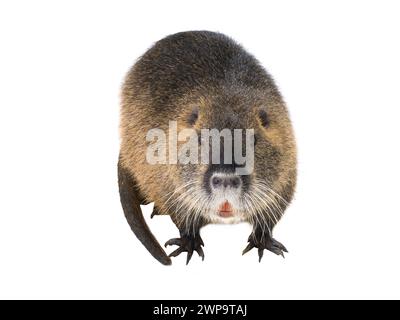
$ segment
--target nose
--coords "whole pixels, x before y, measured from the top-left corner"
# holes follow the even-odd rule
[[[230,175],[214,174],[212,178],[211,179],[211,184],[214,189],[221,188],[227,188],[229,187],[233,189],[237,189],[241,186],[242,182],[240,177],[235,175]]]

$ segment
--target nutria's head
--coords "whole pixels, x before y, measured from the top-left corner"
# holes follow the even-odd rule
[[[278,220],[292,196],[295,184],[296,168],[296,153],[292,130],[287,110],[276,88],[267,88],[263,90],[246,88],[222,87],[207,91],[207,94],[193,94],[178,101],[179,115],[176,119],[165,119],[165,121],[175,120],[178,134],[182,134],[178,140],[178,164],[166,164],[166,170],[175,177],[174,188],[165,195],[160,206],[162,210],[172,213],[188,226],[196,225],[192,221],[202,218],[211,222],[233,223],[241,221],[255,222],[267,219]],[[230,156],[225,157],[225,138],[221,139],[220,150],[215,153],[220,163],[215,163],[213,156],[215,145],[204,134],[206,129],[215,129],[219,132],[231,133],[233,149]],[[179,159],[182,154],[189,156],[188,150],[197,150],[191,159],[198,158],[198,163],[182,163]],[[236,147],[241,148],[243,157],[240,163],[235,156]],[[208,158],[209,162],[202,160],[203,150],[208,144],[210,153],[204,153]],[[190,162],[188,156],[185,162]]]

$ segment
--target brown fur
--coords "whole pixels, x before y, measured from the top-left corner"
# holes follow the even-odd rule
[[[146,160],[146,134],[150,129],[159,128],[168,133],[169,120],[177,120],[179,129],[192,127],[186,122],[194,108],[199,108],[199,117],[194,125],[194,129],[209,128],[254,128],[257,139],[257,145],[255,149],[255,171],[250,180],[257,178],[267,181],[287,202],[277,199],[283,211],[292,198],[296,182],[296,150],[295,141],[287,109],[283,100],[272,79],[253,57],[247,53],[238,45],[224,35],[208,32],[187,32],[173,35],[159,41],[141,57],[127,75],[122,89],[121,102],[121,122],[120,126],[121,140],[120,165],[132,174],[142,195],[147,202],[155,202],[159,213],[174,216],[178,214],[174,211],[175,207],[170,208],[165,204],[167,197],[189,180],[201,182],[207,170],[207,165],[189,165],[185,167],[178,165],[149,165]],[[262,127],[258,113],[261,108],[267,111],[269,124],[267,128]],[[277,222],[271,222],[271,228]]]

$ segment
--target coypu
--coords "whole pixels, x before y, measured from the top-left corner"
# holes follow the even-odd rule
[[[171,35],[155,43],[134,65],[125,78],[121,96],[121,146],[118,167],[118,175],[121,201],[127,221],[137,237],[156,259],[166,265],[171,264],[171,257],[187,251],[187,264],[195,251],[204,259],[203,242],[200,236],[200,228],[210,223],[227,223],[248,222],[254,227],[243,254],[257,247],[260,262],[265,249],[282,256],[287,249],[272,237],[272,231],[292,199],[296,182],[296,146],[289,115],[281,95],[273,80],[256,59],[230,38],[222,34],[208,31],[190,31]],[[147,158],[149,143],[148,133],[155,128],[167,132],[168,139],[172,138],[171,123],[175,123],[175,130],[191,129],[199,134],[204,129],[212,129],[233,131],[238,129],[251,130],[252,136],[249,146],[239,142],[243,149],[253,151],[253,169],[245,173],[238,174],[236,159],[219,157],[219,163],[176,163],[149,163]],[[140,205],[154,202],[153,215],[169,215],[180,231],[180,238],[171,239],[165,245],[177,245],[178,249],[168,256],[152,234],[144,220]],[[165,155],[173,150],[166,145],[157,151]],[[199,147],[205,144],[200,135]],[[233,141],[236,148],[236,135]],[[180,140],[175,144],[182,145]]]

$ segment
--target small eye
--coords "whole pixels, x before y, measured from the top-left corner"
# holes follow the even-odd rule
[[[260,110],[258,114],[260,120],[263,127],[267,128],[269,125],[269,119],[266,111],[264,110]]]
[[[187,122],[188,120],[189,125],[193,126],[196,122],[198,119],[199,115],[199,111],[197,107],[195,108],[194,108],[188,117]]]

